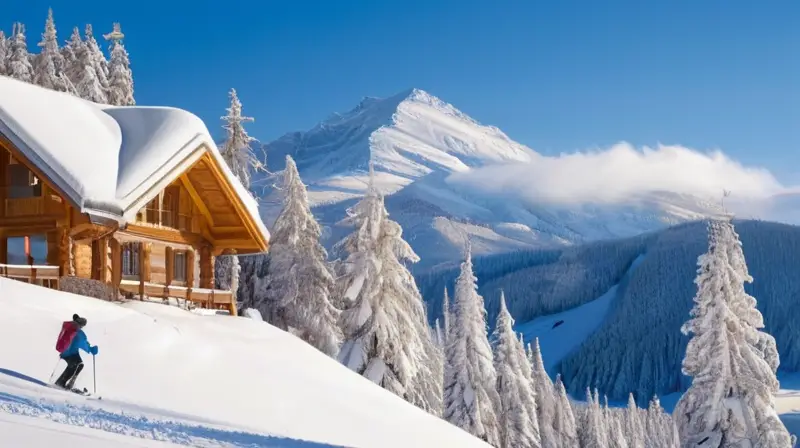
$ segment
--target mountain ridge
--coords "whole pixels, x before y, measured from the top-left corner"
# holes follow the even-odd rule
[[[386,203],[391,216],[403,226],[407,239],[422,258],[421,266],[428,267],[460,258],[466,239],[471,240],[476,255],[545,247],[557,247],[602,239],[626,237],[721,213],[718,205],[698,197],[664,191],[641,192],[620,203],[554,204],[498,192],[481,182],[465,183],[459,181],[477,169],[497,167],[502,176],[506,166],[537,163],[544,157],[532,149],[511,139],[498,127],[484,125],[452,105],[421,89],[411,88],[386,98],[365,97],[350,111],[333,114],[307,131],[290,132],[264,145],[273,174],[255,178],[253,191],[261,198],[263,219],[269,226],[280,211],[282,193],[273,186],[279,183],[286,155],[292,155],[308,188],[310,202],[318,219],[325,229],[325,246],[330,247],[350,230],[338,225],[348,207],[360,198],[366,188],[369,163],[374,165],[376,186],[387,196]]]

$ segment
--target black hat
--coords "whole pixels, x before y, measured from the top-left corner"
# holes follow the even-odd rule
[[[87,319],[76,314],[74,314],[73,317],[73,321],[76,323],[81,327],[82,327],[86,326],[87,322]]]
[[[77,322],[80,317],[78,314],[73,314],[72,319],[72,320]]]

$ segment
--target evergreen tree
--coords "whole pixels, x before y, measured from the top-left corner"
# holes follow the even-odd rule
[[[10,53],[10,46],[11,40],[7,38],[2,30],[0,30],[0,75],[7,75],[7,60]]]
[[[92,24],[87,24],[84,31],[85,43],[85,48],[87,52],[87,57],[86,61],[92,65],[99,83],[102,87],[105,96],[107,96],[107,92],[109,87],[108,78],[109,74],[108,63],[99,45],[93,35]]]
[[[24,32],[24,26],[20,23],[15,23],[13,30],[13,36],[10,48],[11,52],[7,60],[6,65],[7,75],[18,80],[26,82],[31,82],[33,78],[33,68],[30,61],[30,57],[27,48],[26,38]]]
[[[555,428],[554,428],[557,440],[554,446],[560,448],[566,448],[579,447],[579,443],[575,418],[571,403],[564,386],[560,375],[557,375],[555,385],[557,397],[556,414],[554,420]]]
[[[641,420],[640,411],[635,401],[633,394],[629,394],[628,406],[625,413],[625,425],[624,425],[629,448],[644,448],[645,440],[643,424]]]
[[[545,369],[542,358],[538,338],[536,338],[532,349],[528,346],[529,360],[531,363],[533,380],[536,394],[537,412],[543,447],[549,447],[554,446],[558,443],[556,433],[554,429],[555,409],[555,403],[556,399],[553,385]]]
[[[541,441],[536,414],[535,396],[531,376],[531,367],[527,359],[524,347],[514,333],[513,326],[514,321],[506,306],[504,294],[501,292],[500,304],[501,308],[497,318],[494,334],[495,342],[495,350],[494,363],[497,374],[497,389],[500,405],[497,412],[500,430],[500,448],[518,448],[541,447]]]
[[[56,30],[53,15],[52,8],[48,10],[48,15],[45,26],[45,31],[42,35],[42,40],[39,44],[41,51],[36,60],[36,64],[33,82],[48,89],[65,92],[73,92],[74,88],[64,72],[65,64],[64,58],[59,49]]]
[[[442,329],[439,322],[439,319],[435,319],[434,326],[432,330],[432,336],[435,340],[436,345],[441,348],[444,348],[445,340]]]
[[[234,300],[239,301],[239,290],[241,274],[241,268],[238,256],[229,254],[223,254],[215,258],[215,288],[223,290],[231,290]]]
[[[75,71],[74,75],[78,79],[74,82],[77,95],[81,98],[90,101],[101,104],[107,104],[106,87],[108,82],[102,78],[102,69],[97,62],[94,48],[98,47],[92,36],[91,25],[87,25],[86,30],[86,41],[72,46],[73,42],[71,42],[71,49],[75,51],[75,55],[76,59],[75,66],[70,69],[70,72]]]
[[[331,304],[330,298],[334,285],[334,279],[326,263],[327,253],[320,243],[321,229],[310,209],[306,190],[291,156],[287,155],[283,189],[285,193],[282,211],[276,220],[272,232],[270,262],[273,269],[268,277],[265,304],[261,314],[271,323],[283,329],[292,328],[300,337],[331,357],[337,356],[342,337],[338,324],[339,311]]]
[[[251,142],[256,140],[249,136],[244,128],[243,123],[255,121],[252,117],[242,116],[242,106],[235,89],[231,89],[229,94],[231,102],[230,107],[226,109],[228,114],[220,118],[227,124],[223,126],[227,133],[227,138],[220,151],[223,158],[245,188],[249,189],[251,184],[251,169],[258,169],[262,167],[251,148]]]
[[[83,63],[78,57],[85,49],[85,45],[81,38],[78,27],[74,27],[69,41],[62,47],[61,52],[64,63],[64,72],[67,77],[73,86],[76,86],[83,76],[84,72],[84,67]]]
[[[744,281],[752,281],[747,272],[738,237],[730,220],[724,219],[710,222],[709,251],[698,258],[697,292],[690,320],[681,328],[684,334],[694,334],[688,343],[682,371],[693,379],[691,386],[678,402],[675,412],[682,447],[692,447],[704,440],[721,447],[737,447],[741,446],[791,448],[791,438],[775,411],[774,396],[780,387],[775,374],[778,364],[778,357],[770,338],[759,330],[764,327],[763,317],[756,307],[756,300],[744,291]]]
[[[607,433],[604,416],[598,400],[587,387],[586,391],[587,401],[587,406],[585,410],[581,428],[579,436],[581,448],[608,448],[607,437]]]
[[[250,143],[256,139],[249,136],[244,128],[243,123],[253,121],[253,118],[241,116],[242,107],[235,90],[231,89],[231,106],[227,109],[228,115],[220,118],[226,123],[222,126],[226,130],[227,138],[220,151],[223,159],[242,185],[249,189],[251,176],[250,169],[250,162],[252,155]],[[116,77],[111,77],[114,81],[110,89],[117,97],[111,101],[133,101],[133,91],[132,78],[130,78],[130,87],[126,85],[130,76],[130,70],[127,66],[127,54],[119,41],[125,36],[120,32],[119,24],[115,24],[114,31],[105,37],[114,42],[112,52],[112,67]],[[230,285],[233,271],[240,263],[237,255],[228,255],[223,257],[218,257],[215,266],[216,277],[221,284]],[[260,288],[258,292],[259,298],[254,302],[267,307],[267,300],[266,289]],[[277,323],[268,317],[276,317],[270,313],[264,316],[270,323]],[[117,53],[117,58],[122,58],[124,53],[124,60],[113,60],[115,49]],[[266,313],[266,308],[259,308],[262,314]],[[266,283],[261,283],[262,287],[266,288]],[[130,93],[130,98],[124,97]]]
[[[341,278],[342,299],[346,307],[340,319],[345,339],[339,357],[343,364],[379,385],[427,411],[436,414],[441,413],[441,375],[436,376],[434,356],[436,349],[430,336],[424,304],[413,277],[401,260],[416,262],[419,258],[402,238],[402,229],[399,224],[389,219],[382,197],[374,186],[374,175],[370,165],[370,182],[365,197],[349,210],[345,222],[353,225],[354,231],[337,245],[348,253]]]
[[[445,286],[444,290],[443,305],[442,315],[443,313],[443,327],[445,338],[446,343],[446,338],[449,333],[450,309],[449,311],[450,305],[450,301],[447,289]]]
[[[493,364],[492,351],[488,340],[486,324],[486,315],[483,299],[477,292],[477,280],[473,273],[471,256],[471,252],[468,246],[465,260],[461,266],[461,272],[456,282],[446,353],[445,369],[444,416],[446,420],[494,446],[500,446],[500,437],[497,411],[499,404],[499,397],[496,390],[497,375]]]
[[[114,23],[112,32],[104,36],[105,39],[111,41],[110,54],[110,60],[108,66],[109,74],[107,95],[109,104],[121,106],[131,106],[135,104],[132,72],[130,68],[130,63],[129,56],[122,42],[124,35],[121,31],[120,23]]]

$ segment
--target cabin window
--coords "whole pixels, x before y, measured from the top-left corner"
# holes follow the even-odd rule
[[[13,265],[47,265],[47,242],[45,234],[27,236],[11,237],[7,237],[7,263]]]
[[[154,224],[159,224],[159,211],[158,196],[152,200],[147,204],[146,209],[146,222]]]
[[[122,266],[122,277],[138,277],[140,274],[140,255],[141,243],[137,242],[128,242],[122,244],[121,248]]]
[[[13,199],[18,199],[36,197],[42,196],[42,182],[28,168],[12,159],[7,168],[8,178],[8,198]]]
[[[164,191],[161,216],[161,224],[166,227],[177,228],[177,215],[176,211],[177,199],[173,189],[170,188]]]
[[[185,282],[187,278],[187,253],[184,251],[173,251],[173,280],[180,282]]]

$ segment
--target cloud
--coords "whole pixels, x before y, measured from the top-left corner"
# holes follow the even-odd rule
[[[662,191],[720,199],[723,190],[730,190],[734,196],[740,199],[764,198],[786,190],[767,169],[753,167],[746,167],[719,151],[705,153],[684,147],[659,145],[655,148],[646,147],[639,149],[623,142],[604,150],[580,152],[552,157],[542,156],[530,163],[510,165],[496,165],[453,174],[447,180],[452,186],[495,195],[511,195],[520,199],[542,203],[577,204],[591,202],[620,202],[642,193]]]

